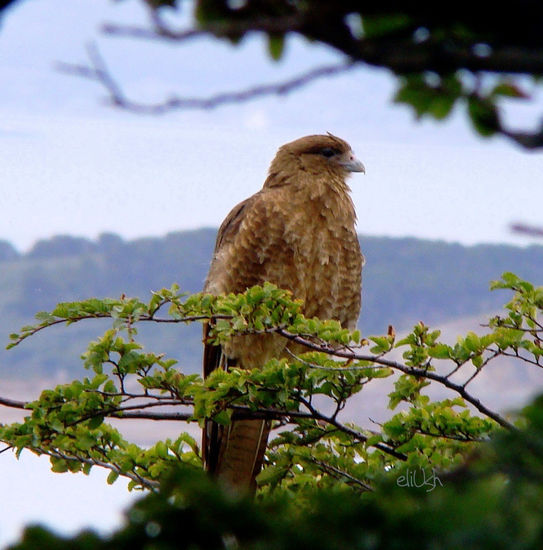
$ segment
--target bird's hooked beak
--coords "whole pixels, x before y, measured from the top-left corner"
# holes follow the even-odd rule
[[[365,167],[361,161],[356,157],[352,151],[348,151],[350,152],[344,154],[339,163],[346,171],[351,172],[360,172],[365,173]]]

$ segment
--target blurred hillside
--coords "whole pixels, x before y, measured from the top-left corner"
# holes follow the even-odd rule
[[[67,236],[59,236],[38,242],[25,254],[18,253],[9,243],[0,241],[0,338],[7,344],[9,333],[32,321],[35,312],[53,308],[57,302],[125,294],[147,299],[150,292],[177,282],[184,291],[195,292],[201,290],[214,246],[215,228],[169,233],[163,238],[148,238],[126,241],[113,234],[103,234],[95,241]],[[363,308],[360,325],[365,334],[383,333],[391,323],[399,331],[422,319],[428,325],[494,311],[509,298],[505,293],[487,291],[489,282],[506,270],[539,284],[543,282],[543,245],[524,248],[501,245],[482,245],[470,247],[436,241],[367,237],[361,236],[361,243],[367,262],[364,269]],[[41,333],[13,350],[0,352],[1,377],[19,377],[68,375],[71,379],[82,366],[79,357],[89,341],[101,333],[106,325],[99,322],[88,322],[67,327],[58,327]],[[181,359],[180,364],[190,370],[200,369],[200,326],[143,327],[142,340],[151,349]]]

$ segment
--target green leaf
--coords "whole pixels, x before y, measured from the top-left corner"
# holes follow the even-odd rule
[[[230,415],[228,411],[224,410],[219,412],[213,416],[213,420],[219,424],[226,425],[230,424]]]
[[[104,416],[100,415],[98,415],[90,419],[87,425],[90,430],[93,430],[99,428],[102,424],[104,420]]]
[[[107,393],[117,393],[117,389],[113,380],[107,380],[105,384],[104,383],[103,391]]]
[[[35,314],[35,316],[36,320],[44,322],[50,322],[55,320],[55,317],[48,312],[44,311],[41,311]]]
[[[159,457],[163,458],[167,458],[168,456],[168,448],[165,442],[163,441],[159,441],[155,446],[156,452]]]
[[[439,77],[435,74],[436,82],[432,81],[424,75],[417,74],[403,78],[402,84],[395,94],[394,101],[398,103],[404,103],[410,105],[415,111],[417,118],[427,115],[431,116],[438,120],[446,118],[450,113],[456,102],[462,94],[462,85],[460,80],[455,74],[447,77]]]
[[[379,14],[365,15],[362,20],[363,32],[363,36],[368,38],[379,37],[390,33],[394,33],[411,26],[412,22],[411,18],[403,14],[391,14],[383,15]]]
[[[429,104],[428,109],[428,113],[432,115],[435,119],[440,120],[445,119],[450,113],[455,103],[456,99],[455,97],[442,94],[444,95],[436,95]]]
[[[62,459],[53,458],[51,459],[52,465],[52,466],[51,470],[56,473],[63,473],[68,471],[68,465],[66,460]]]
[[[477,355],[473,357],[472,358],[472,362],[474,366],[478,369],[482,366],[483,362],[483,358],[482,355]]]
[[[107,477],[107,484],[112,485],[118,478],[119,477],[119,473],[116,471],[114,471],[112,470]]]
[[[76,445],[78,449],[87,451],[94,447],[97,443],[94,437],[89,433],[83,433],[79,435],[76,442]]]
[[[439,343],[428,348],[428,356],[439,359],[447,359],[451,357],[452,351],[451,347],[445,344]]]
[[[392,347],[392,342],[390,337],[384,336],[372,336],[368,338],[376,344],[376,345],[370,348],[370,351],[375,354],[382,354],[388,352]]]
[[[464,344],[467,349],[468,349],[472,352],[478,352],[481,348],[481,342],[479,336],[473,332],[468,332],[464,340]]]
[[[495,103],[489,98],[485,98],[472,94],[468,99],[468,113],[475,129],[481,136],[486,137],[493,135],[500,127],[500,122],[498,113]]]
[[[529,99],[531,97],[525,92],[517,85],[514,83],[505,81],[498,84],[492,89],[491,94],[493,96],[501,96],[513,98]]]

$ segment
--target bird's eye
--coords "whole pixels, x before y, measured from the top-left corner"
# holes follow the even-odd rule
[[[327,158],[329,158],[339,153],[340,152],[336,149],[330,147],[326,147],[321,150],[320,153],[321,154]]]

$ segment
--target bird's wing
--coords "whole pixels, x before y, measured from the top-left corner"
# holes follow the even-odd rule
[[[217,253],[225,244],[233,241],[239,232],[240,226],[246,215],[247,211],[251,209],[252,204],[257,200],[258,194],[250,197],[234,207],[227,216],[221,225],[218,232],[215,247],[215,253]]]
[[[249,287],[271,279],[274,264],[279,269],[280,263],[271,260],[281,238],[281,225],[270,223],[269,216],[273,209],[272,198],[258,193],[234,207],[220,227],[217,238],[214,256],[204,290],[215,294],[244,291]],[[211,420],[207,420],[203,434],[203,452],[206,469],[224,480],[232,487],[254,488],[256,476],[261,468],[270,428],[269,421],[251,419],[235,413],[229,426],[222,426]],[[235,365],[244,368],[253,368],[261,365],[275,354],[276,338],[237,337],[227,346],[230,357],[227,356],[223,347],[209,343],[210,324],[205,324],[204,329],[204,347],[203,368],[204,378],[217,368],[227,368]]]

